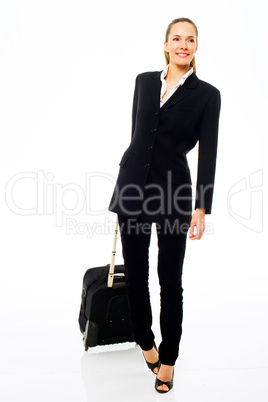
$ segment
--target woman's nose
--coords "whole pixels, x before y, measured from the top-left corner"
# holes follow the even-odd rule
[[[180,45],[180,47],[184,49],[187,48],[187,44],[186,41],[182,41]]]

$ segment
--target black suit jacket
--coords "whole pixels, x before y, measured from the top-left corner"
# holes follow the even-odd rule
[[[187,216],[188,223],[192,212],[192,181],[186,155],[199,142],[197,179],[195,195],[195,208],[206,208],[206,214],[211,214],[216,164],[219,119],[221,104],[221,96],[219,90],[207,82],[200,80],[194,72],[187,79],[160,108],[161,71],[140,73],[136,78],[132,114],[132,128],[131,143],[124,153],[119,164],[120,169],[113,194],[108,209],[113,212],[127,216],[136,216],[142,213],[149,217],[143,211],[144,200],[151,198],[151,213],[152,221],[161,222],[163,217],[175,218]],[[172,197],[176,193],[180,198],[176,206],[171,200],[167,201],[168,195]],[[166,208],[157,210],[156,205],[161,206]],[[178,187],[182,189],[180,193],[175,191]],[[164,204],[159,200],[165,198]]]

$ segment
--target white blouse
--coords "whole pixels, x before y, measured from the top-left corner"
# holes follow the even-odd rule
[[[168,71],[169,63],[162,72],[160,77],[162,82],[160,97],[160,107],[169,99],[179,86],[183,85],[186,80],[193,72],[193,68],[192,66],[188,72],[183,75],[177,84],[171,89],[167,98],[164,102],[162,99],[162,98],[166,91],[166,82],[164,78],[166,77]]]

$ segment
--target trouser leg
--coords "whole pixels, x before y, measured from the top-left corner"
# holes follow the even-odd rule
[[[182,331],[183,309],[183,299],[182,276],[183,263],[185,254],[187,232],[178,230],[173,232],[168,230],[162,225],[157,224],[158,246],[158,270],[160,289],[161,304],[160,315],[160,325],[162,341],[159,347],[159,357],[162,363],[168,365],[174,365],[179,353],[179,347]]]
[[[124,260],[126,275],[126,292],[128,300],[132,326],[137,344],[144,350],[149,350],[153,347],[154,339],[154,335],[151,328],[152,324],[152,313],[150,301],[149,286],[149,249],[151,234],[151,228],[152,224],[148,222],[143,222],[136,219],[118,215],[119,222],[123,256]]]

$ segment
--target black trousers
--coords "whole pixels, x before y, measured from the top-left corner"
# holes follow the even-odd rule
[[[168,221],[160,224],[156,222],[156,226],[158,241],[158,263],[157,267],[160,287],[160,328],[162,337],[162,341],[159,346],[159,357],[162,363],[168,365],[174,365],[179,353],[179,345],[182,332],[183,304],[182,272],[186,246],[187,232],[189,228],[189,224],[185,223],[180,226],[178,219],[173,225],[169,224]],[[152,311],[150,302],[149,283],[149,248],[152,230],[152,222],[144,222],[141,217],[135,218],[118,215],[122,246],[122,250],[126,273],[126,289],[130,312],[130,316],[136,341],[140,346],[142,350],[150,350],[153,346],[155,336],[152,330]]]

